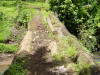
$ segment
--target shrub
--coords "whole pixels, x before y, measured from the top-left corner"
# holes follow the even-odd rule
[[[89,49],[92,53],[92,51],[96,51],[98,49],[96,48],[98,44],[97,39],[96,33],[97,27],[98,25],[99,27],[99,22],[100,18],[98,17],[100,17],[98,13],[99,13],[99,9],[100,9],[98,4],[98,0],[84,0],[86,1],[82,0],[51,0],[50,2],[51,10],[52,10],[56,13],[57,13],[60,20],[65,23],[66,26],[69,31],[76,36],[77,36],[78,39],[82,42],[84,46],[88,48],[88,51]],[[94,38],[89,38],[91,36]]]

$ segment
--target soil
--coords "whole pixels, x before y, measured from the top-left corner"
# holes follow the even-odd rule
[[[25,32],[28,30],[24,27],[22,26],[18,26],[20,27],[16,29],[16,27],[12,27],[10,30],[12,35],[11,38],[9,38],[10,41],[6,44],[12,44],[16,43],[20,44],[20,43],[22,40],[25,34]]]
[[[4,71],[8,69],[10,64],[11,64],[14,57],[14,55],[12,54],[0,54],[0,75],[1,75],[5,72]]]
[[[45,25],[42,22],[42,18],[41,9],[37,9],[39,12],[37,17],[35,17],[33,16],[32,20],[29,24],[28,29],[28,31],[25,36],[21,44],[20,49],[17,53],[17,55],[23,56],[28,55],[26,56],[30,59],[27,61],[29,61],[27,69],[28,71],[27,70],[27,75],[67,75],[67,73],[63,73],[66,71],[60,73],[59,71],[63,71],[64,70],[60,70],[58,71],[59,68],[55,70],[54,70],[56,66],[57,68],[58,64],[59,63],[56,63],[53,59],[51,55],[52,55],[51,53],[51,49],[52,49],[56,50],[54,48],[57,48],[55,47],[53,48],[53,45],[51,45],[53,41],[54,46],[55,45],[53,40],[50,38],[49,38],[48,34],[48,30],[47,30]],[[55,51],[54,51],[52,52],[57,52]],[[52,48],[50,48],[51,46]]]
[[[29,52],[33,53],[33,55],[29,57],[31,57],[28,67],[28,70],[27,75],[57,75],[51,72],[50,71],[51,68],[54,67],[55,64],[52,60],[51,53],[50,55],[50,50],[48,50],[49,43],[52,41],[48,36],[48,31],[47,31],[45,26],[42,22],[42,15],[39,9],[39,14],[37,18],[33,18],[32,20],[32,24],[30,25],[34,25],[33,28],[34,26],[34,30],[31,32],[33,32],[32,37],[33,38],[32,43],[32,51]]]

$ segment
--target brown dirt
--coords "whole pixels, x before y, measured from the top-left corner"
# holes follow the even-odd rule
[[[59,75],[55,73],[57,72],[53,72],[53,68],[57,66],[58,64],[54,61],[53,60],[51,54],[51,49],[57,48],[55,47],[54,47],[50,44],[52,44],[52,40],[48,37],[48,31],[45,26],[42,22],[42,16],[41,11],[40,9],[36,9],[40,11],[39,12],[38,14],[40,14],[36,17],[33,17],[31,22],[30,22],[28,27],[28,31],[25,36],[22,42],[21,41],[20,49],[17,53],[17,56],[27,56],[29,63],[28,61],[27,71],[28,69],[27,74],[28,75]],[[61,74],[60,73],[58,74],[63,75],[65,74]]]
[[[57,65],[59,64],[55,62],[52,57],[52,53],[56,53],[56,49],[57,49],[55,41],[53,41],[53,40],[49,38],[48,33],[48,31],[45,26],[42,22],[42,16],[41,11],[40,9],[36,9],[40,11],[39,12],[38,14],[40,14],[36,17],[33,17],[31,22],[30,22],[28,27],[28,31],[21,44],[20,49],[17,54],[23,56],[27,56],[29,63],[28,61],[27,71],[28,69],[27,74],[28,75],[67,75],[69,74],[65,73],[65,68],[58,69],[61,68]],[[57,67],[59,68],[56,68]]]
[[[48,37],[48,32],[45,27],[45,26],[42,22],[42,15],[39,9],[39,13],[38,17],[32,19],[32,23],[29,25],[32,26],[33,24],[34,29],[30,31],[32,31],[33,32],[32,37],[33,38],[32,43],[32,48],[30,52],[32,53],[32,55],[28,57],[31,57],[29,61],[30,61],[28,66],[28,70],[27,75],[57,75],[51,71],[50,71],[53,67],[57,65],[52,59],[50,51],[48,48],[49,44],[52,40]]]
[[[20,27],[17,29],[14,27],[13,27],[10,29],[12,36],[13,37],[9,38],[9,42],[6,44],[12,44],[16,43],[20,44],[21,40],[22,42],[23,36],[24,36],[26,31],[28,30],[22,26],[18,26]]]
[[[5,72],[4,71],[8,69],[10,64],[11,64],[14,57],[14,55],[12,54],[0,54],[0,75],[1,75]]]

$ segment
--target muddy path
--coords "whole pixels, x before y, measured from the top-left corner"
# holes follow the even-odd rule
[[[42,17],[41,10],[39,10],[39,14],[37,18],[33,18],[32,23],[31,25],[35,25],[33,26],[34,28],[35,29],[31,32],[33,32],[32,37],[33,38],[32,43],[32,49],[31,53],[34,54],[30,56],[31,58],[28,66],[28,70],[27,75],[55,75],[57,74],[53,73],[51,69],[55,66],[57,65],[52,59],[50,52],[50,50],[48,48],[49,44],[52,40],[48,37],[48,32],[45,26],[42,22]]]
[[[40,12],[38,12],[38,16],[36,17],[33,16],[32,20],[29,24],[28,29],[28,31],[25,36],[20,46],[20,50],[17,52],[17,56],[27,56],[29,58],[28,62],[27,71],[28,69],[27,74],[28,75],[59,75],[59,74],[62,75],[66,75],[68,74],[64,74],[62,71],[61,74],[59,73],[61,72],[55,72],[58,70],[54,70],[58,65],[53,59],[51,55],[52,55],[51,52],[52,48],[53,50],[57,49],[55,47],[54,40],[50,39],[48,35],[48,31],[45,25],[43,24],[42,19],[43,17],[42,16],[41,9],[36,9]]]

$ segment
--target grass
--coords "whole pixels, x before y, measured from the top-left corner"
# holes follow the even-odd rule
[[[25,6],[32,7],[36,7],[40,8],[49,9],[50,7],[48,3],[38,2],[24,2],[25,4]]]
[[[1,52],[6,53],[16,53],[16,52],[18,49],[18,44],[9,45],[1,43],[0,44],[0,54]]]
[[[73,68],[78,74],[79,75],[91,75],[89,71],[90,64],[89,66],[89,64],[85,64],[84,62],[82,63],[76,64],[74,63],[72,64]]]
[[[62,63],[60,62],[65,62],[66,55],[70,55],[69,56],[73,61],[74,59],[74,57],[77,52],[75,48],[73,46],[69,46],[71,45],[69,44],[71,40],[68,38],[65,39],[61,38],[61,42],[58,47],[59,51],[57,51],[61,53],[57,54],[54,54],[52,55],[54,59],[55,60],[57,60],[55,61]],[[49,34],[48,32],[50,38],[57,39],[57,35],[55,33],[54,35],[50,28],[48,24],[45,20],[49,15],[51,12],[52,11],[48,11],[48,13],[46,10],[42,9],[43,21],[43,22],[48,30],[49,30]],[[60,52],[60,50],[61,50],[61,51]]]
[[[29,8],[29,6],[38,7],[42,7],[40,8],[45,7],[47,8],[43,8],[44,9],[48,8],[47,7],[48,5],[49,4],[45,4],[38,2],[31,3],[29,2],[25,2],[26,4],[26,8],[23,4],[23,8],[22,6],[21,10],[16,10],[16,6],[15,8],[14,3],[16,2],[12,1],[2,1],[0,4],[0,11],[3,12],[4,15],[3,18],[5,17],[4,21],[1,23],[0,21],[0,41],[7,41],[10,37],[11,39],[12,35],[10,29],[11,27],[15,26],[15,22],[17,19],[17,22],[25,23],[26,21],[27,23],[31,20],[32,16],[32,15],[37,16],[38,16],[38,12],[37,9]],[[27,63],[28,62],[24,59],[17,58],[19,59],[17,60],[16,60],[12,63],[11,67],[7,70],[9,71],[6,71],[6,75],[25,75],[26,71],[25,66]],[[15,44],[9,45],[11,44],[6,44],[2,42],[1,44],[0,42],[0,53],[4,52],[5,53],[16,53],[16,50],[17,52],[19,46],[17,45],[19,44]],[[23,37],[19,34],[16,38],[19,39]]]
[[[77,53],[77,52],[74,48],[70,47],[69,47],[67,48],[65,49],[67,50],[62,51],[58,54],[53,54],[54,61],[55,60],[59,62],[65,62],[66,60],[67,55],[73,62],[75,57],[75,56]]]
[[[73,47],[68,44],[70,40],[70,39],[65,38],[67,39],[65,39],[61,38],[61,41],[58,45],[58,51],[59,53],[58,54],[54,54],[52,55],[55,61],[56,61],[61,64],[66,63],[66,57],[69,57],[73,62],[75,58],[75,56],[77,53],[77,52],[76,48]]]
[[[8,41],[8,39],[10,39],[12,34],[10,30],[11,27],[15,25],[15,22],[14,21],[18,14],[17,13],[16,7],[12,6],[14,5],[14,2],[12,1],[0,1],[0,53],[3,53],[1,52],[6,53],[16,53],[16,52],[18,49],[18,44],[11,44],[13,45],[6,44],[4,43]]]
[[[19,45],[17,44],[8,44],[4,43],[10,38],[14,38],[12,36],[12,34],[10,30],[11,27],[16,27],[17,30],[17,28],[15,22],[15,21],[24,23],[27,22],[27,23],[31,20],[32,16],[32,15],[37,16],[38,12],[37,9],[33,9],[33,8],[26,7],[23,5],[22,4],[23,8],[22,6],[21,10],[17,10],[14,4],[16,3],[13,1],[0,1],[0,13],[1,11],[4,15],[5,16],[0,16],[0,18],[5,18],[2,20],[0,19],[2,22],[0,22],[0,53],[16,53],[16,52],[18,49]],[[18,58],[18,61],[14,61],[11,66],[8,70],[6,75],[25,75],[26,71],[25,68],[25,64],[27,63],[25,59],[22,59]],[[32,4],[34,3],[29,3],[29,5],[34,6],[39,5],[40,7],[41,3],[35,4],[36,3]],[[22,37],[20,34],[17,36],[16,35],[16,39],[20,40]],[[28,4],[28,2],[25,3]]]
[[[49,16],[49,12],[51,11],[47,11],[44,9],[42,9],[42,12],[43,18],[47,18]]]
[[[1,12],[0,19],[1,17],[0,22],[0,42],[4,42],[8,40],[11,35],[10,28],[12,26],[14,26],[14,19],[17,15],[15,14],[17,13],[14,7],[5,7],[1,6],[0,9],[0,14]]]
[[[9,71],[7,75],[25,75],[25,71],[24,70],[21,66],[20,64],[14,63],[9,70]]]
[[[7,26],[3,26],[3,28],[0,24],[0,42],[6,42],[7,41],[11,34],[11,33],[8,27]]]
[[[6,7],[11,7],[15,6],[15,1],[0,1],[0,8],[1,6]]]
[[[56,39],[57,35],[55,33],[54,35],[52,31],[51,30],[51,29],[48,24],[47,21],[45,21],[51,12],[52,11],[47,11],[44,9],[42,9],[43,20],[42,18],[43,25],[44,24],[46,25],[44,26],[48,29],[49,33],[48,33],[50,38],[55,39]]]
[[[10,68],[6,71],[4,75],[25,75],[27,70],[25,69],[27,65],[27,60],[19,57],[17,58],[16,59],[12,64]]]
[[[32,16],[32,15],[37,16],[37,12],[38,13],[36,9],[24,7],[24,3],[23,2],[21,10],[18,10],[15,5],[15,1],[0,1],[0,52],[6,52],[4,53],[8,52],[15,53],[18,47],[19,46],[14,45],[10,45],[4,44],[6,42],[10,39],[12,38],[11,27],[15,27],[18,28],[18,25],[16,25],[15,21],[20,22],[26,25],[23,26],[23,27],[27,27],[26,24],[24,23],[27,23],[31,20]],[[19,35],[15,38],[19,40],[23,37]],[[31,2],[30,4],[32,4]]]

